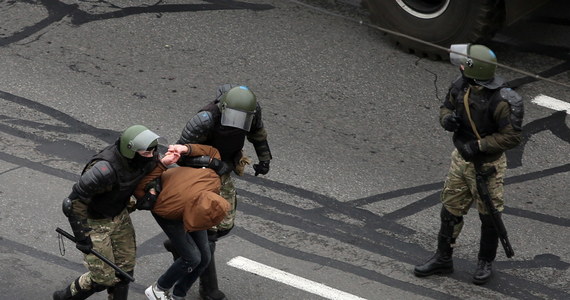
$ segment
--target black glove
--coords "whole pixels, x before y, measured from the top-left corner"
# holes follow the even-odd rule
[[[141,210],[152,210],[157,200],[158,195],[154,195],[149,192],[146,192],[144,196],[140,199],[137,200],[136,205],[136,209]]]
[[[156,178],[147,183],[144,190],[145,192],[149,192],[152,189],[154,189],[157,195],[161,192],[161,178],[159,177]]]
[[[77,240],[76,238],[76,248],[82,252],[86,254],[90,254],[93,247],[93,245],[91,240],[92,239],[88,236],[80,240]]]
[[[479,145],[477,140],[473,140],[466,143],[462,145],[460,149],[458,149],[462,157],[467,161],[472,161],[473,158],[480,152]]]
[[[208,167],[212,169],[220,176],[227,173],[231,171],[231,167],[225,162],[215,158],[212,158],[210,162],[208,166]]]
[[[458,130],[460,125],[460,117],[456,116],[455,113],[453,113],[448,115],[443,119],[442,124],[443,128],[447,131],[454,132]]]
[[[259,176],[257,175],[260,174],[264,175],[268,173],[270,168],[270,161],[260,161],[259,164],[255,164],[254,163],[253,168],[255,171],[255,176]]]

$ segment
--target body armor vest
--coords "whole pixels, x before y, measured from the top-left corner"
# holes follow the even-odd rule
[[[514,131],[520,131],[522,127],[523,109],[522,97],[503,84],[494,89],[485,88],[479,92],[472,87],[469,96],[469,108],[471,117],[481,138],[497,133],[510,123]],[[460,126],[453,136],[453,141],[456,148],[461,149],[463,145],[471,141],[478,140],[471,126],[464,103],[464,97],[470,85],[461,77],[453,83],[450,92],[450,96],[454,101],[453,107],[446,107],[449,109],[454,109],[456,114],[460,117]],[[502,152],[485,153],[481,152],[473,159],[486,162],[493,161],[499,158]],[[501,115],[499,120],[495,118],[495,113],[498,106],[503,101],[509,104],[509,115]]]
[[[107,161],[115,171],[116,177],[115,183],[109,191],[93,196],[91,201],[88,206],[88,211],[90,218],[96,219],[105,218],[111,218],[120,214],[127,205],[131,196],[140,180],[156,166],[156,161],[149,162],[142,168],[134,168],[129,165],[129,161],[121,155],[116,144],[113,144],[104,149],[93,157],[88,163],[82,173],[86,171],[88,167],[93,165],[97,161],[102,160]]]
[[[481,137],[485,137],[498,131],[500,124],[495,121],[493,115],[499,101],[503,100],[499,92],[500,88],[493,90],[487,89],[477,92],[472,88],[469,95],[469,108],[471,113],[471,117],[476,126],[478,132]],[[458,131],[455,133],[454,138],[464,143],[471,140],[476,140],[477,138],[471,127],[464,104],[464,96],[467,91],[468,85],[464,80],[461,79],[456,81],[453,85],[451,93],[456,102],[455,107],[456,114],[461,118],[461,125]]]
[[[222,160],[229,163],[233,166],[241,157],[241,151],[244,147],[247,131],[240,129],[221,125],[221,112],[217,104],[219,102],[215,101],[200,109],[203,111],[211,112],[214,123],[213,129],[208,136],[208,139],[203,144],[215,147],[220,153]]]

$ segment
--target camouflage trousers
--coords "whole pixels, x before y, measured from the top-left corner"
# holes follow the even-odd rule
[[[490,214],[480,198],[476,186],[476,172],[473,163],[465,161],[456,149],[452,153],[451,165],[441,194],[440,199],[444,207],[452,214],[456,216],[461,216],[466,215],[471,206],[476,202],[476,206],[480,214]],[[501,212],[504,208],[503,190],[504,178],[507,166],[505,153],[493,162],[483,164],[483,170],[493,165],[498,171],[488,178],[488,188],[493,203],[497,210]],[[458,224],[454,231],[453,237],[456,238],[459,234],[463,224]]]
[[[126,209],[114,218],[96,219],[88,219],[88,226],[92,229],[89,233],[94,249],[114,263],[125,272],[130,272],[134,270],[136,257],[136,245],[134,228],[131,219]],[[121,279],[116,277],[114,269],[92,254],[86,254],[84,257],[84,265],[88,268],[88,272],[81,275],[78,281],[79,285],[82,290],[90,290],[96,284],[104,286],[114,286]],[[76,287],[73,283],[71,286],[73,296],[77,293]]]
[[[235,216],[236,216],[237,199],[236,194],[237,196],[235,185],[230,173],[221,175],[221,183],[220,194],[224,199],[230,203],[230,209],[225,217],[219,225],[213,227],[208,231],[224,231],[232,229],[234,225]]]

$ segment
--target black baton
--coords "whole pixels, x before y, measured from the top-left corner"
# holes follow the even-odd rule
[[[487,180],[489,176],[496,172],[495,166],[491,168],[485,172],[482,169],[482,162],[475,162],[474,164],[476,172],[476,182],[478,193],[481,199],[484,203],[490,214],[492,218],[492,222],[494,227],[497,233],[506,255],[508,259],[514,256],[514,251],[512,247],[508,238],[507,231],[503,222],[500,216],[500,212],[494,206],[488,189],[488,185]]]
[[[95,250],[91,249],[90,253],[94,255],[111,267],[122,276],[132,282],[136,281],[135,280],[132,276],[121,269],[116,265],[108,259]],[[70,240],[75,243],[76,243],[76,241],[75,237],[64,230],[58,227],[57,226],[56,231],[57,232]]]

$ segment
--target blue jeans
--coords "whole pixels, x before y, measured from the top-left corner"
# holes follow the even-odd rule
[[[183,297],[187,294],[192,285],[206,268],[209,264],[211,259],[211,254],[206,230],[192,232],[188,232],[184,229],[183,220],[171,220],[163,218],[153,213],[155,219],[171,241],[174,247],[180,256],[157,281],[159,286],[165,289],[171,289],[174,285],[173,295]]]

